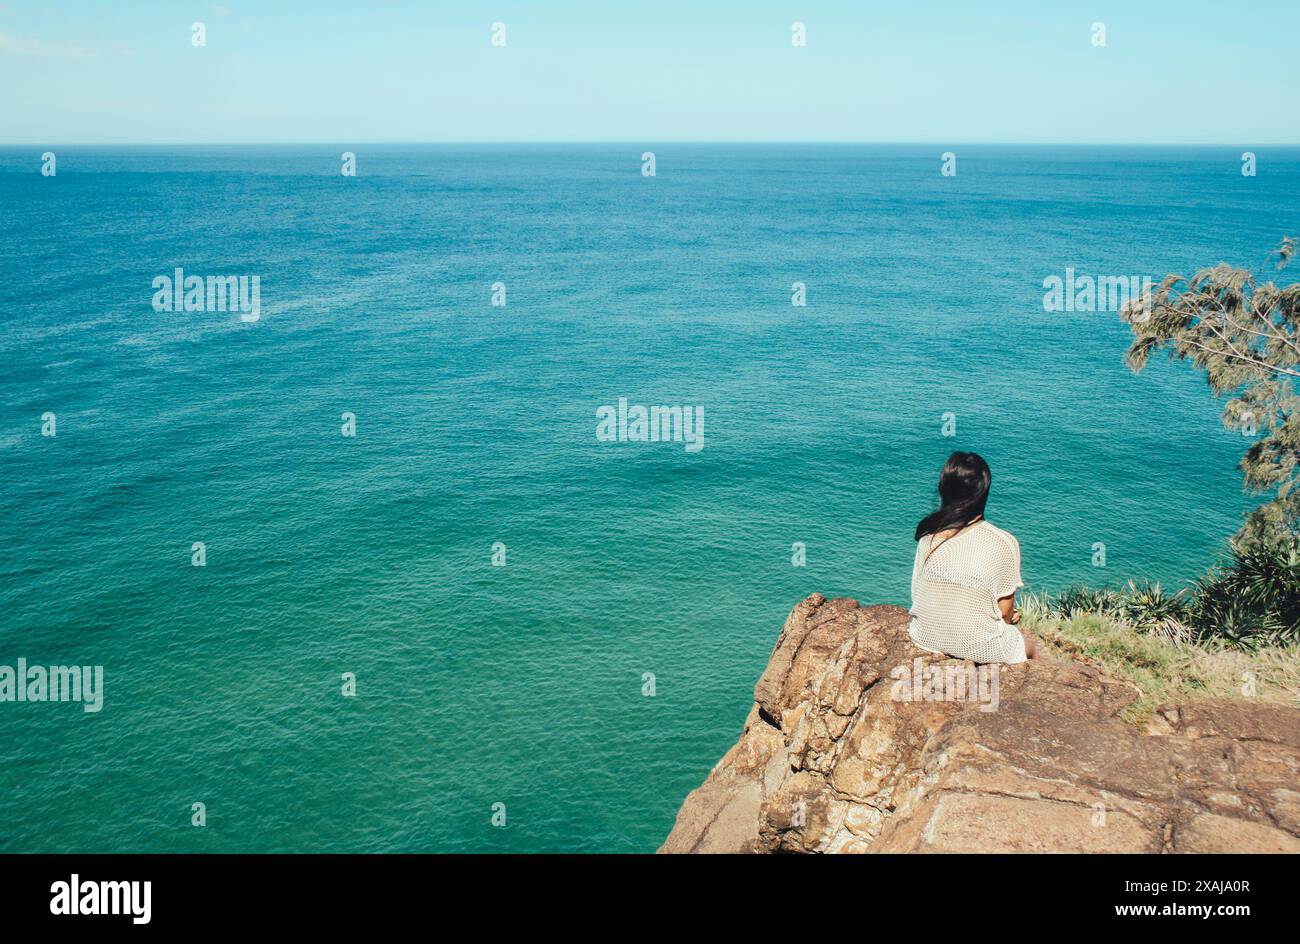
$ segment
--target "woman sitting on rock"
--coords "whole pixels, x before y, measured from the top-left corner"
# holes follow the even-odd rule
[[[947,459],[939,480],[940,508],[923,518],[916,528],[917,549],[912,579],[912,602],[909,634],[917,647],[981,663],[1017,663],[1040,657],[1034,637],[1015,628],[1021,616],[1015,605],[1015,592],[1021,586],[1019,542],[1010,534],[988,523],[983,516],[991,482],[991,472],[985,460],[975,453],[955,452]]]

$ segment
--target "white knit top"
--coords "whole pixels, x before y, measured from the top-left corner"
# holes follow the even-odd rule
[[[1025,660],[1024,640],[1018,629],[1002,621],[997,602],[1022,587],[1019,544],[1012,535],[982,520],[958,534],[936,543],[933,534],[918,540],[912,580],[912,619],[908,630],[914,642],[923,648],[979,662],[1020,662]]]

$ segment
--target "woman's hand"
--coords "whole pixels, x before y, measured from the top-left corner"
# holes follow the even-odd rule
[[[997,603],[1000,617],[1004,623],[1013,625],[1019,622],[1020,616],[1020,612],[1015,606],[1015,598],[1013,593],[1012,595],[999,599]]]

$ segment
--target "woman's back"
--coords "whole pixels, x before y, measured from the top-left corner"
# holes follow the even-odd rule
[[[946,538],[930,534],[919,539],[912,580],[911,634],[913,641],[924,648],[980,662],[1022,662],[1026,656],[1024,640],[1019,631],[1002,620],[997,601],[1014,594],[1021,585],[1019,544],[1011,534],[981,520]]]

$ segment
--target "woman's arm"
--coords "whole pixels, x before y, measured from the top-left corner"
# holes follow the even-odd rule
[[[1014,593],[997,601],[1003,622],[1013,625],[1018,623],[1020,619],[1020,613],[1015,607],[1015,594]]]

